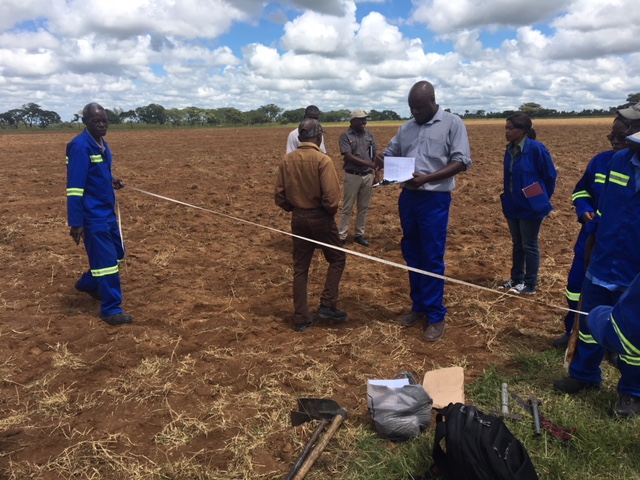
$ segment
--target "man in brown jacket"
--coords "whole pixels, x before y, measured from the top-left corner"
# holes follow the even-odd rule
[[[284,210],[292,213],[291,227],[293,235],[340,247],[341,243],[335,219],[340,199],[340,187],[332,159],[319,150],[323,133],[320,123],[314,119],[304,119],[298,127],[300,146],[295,150],[285,155],[279,167],[275,184],[275,203]],[[339,284],[346,262],[346,255],[343,251],[329,247],[321,246],[298,237],[293,237],[294,278],[293,283],[294,317],[294,330],[301,332],[313,324],[315,319],[309,314],[307,294],[308,272],[315,248],[321,248],[326,259],[329,263],[325,284],[318,310],[318,318],[344,321],[347,317],[347,313],[337,309]]]

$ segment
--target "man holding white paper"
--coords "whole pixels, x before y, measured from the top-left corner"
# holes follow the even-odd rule
[[[445,111],[437,105],[433,85],[425,81],[420,81],[411,88],[408,101],[413,118],[401,126],[396,136],[392,138],[384,152],[384,156],[415,158],[415,170],[412,180],[404,182],[399,199],[399,212],[403,235],[401,245],[404,259],[409,266],[442,276],[445,270],[444,259],[451,198],[451,192],[455,187],[455,175],[471,167],[470,148],[466,128],[460,117]],[[400,320],[403,325],[412,326],[424,320],[428,322],[423,339],[431,342],[439,340],[444,335],[446,308],[443,303],[444,293],[444,280],[427,275],[410,272],[410,296],[413,304],[412,311]]]

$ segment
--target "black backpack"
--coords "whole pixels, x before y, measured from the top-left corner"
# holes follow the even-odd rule
[[[458,403],[450,404],[436,415],[436,427],[433,456],[434,463],[424,480],[442,477],[446,480],[539,480],[534,466],[524,446],[509,430],[501,419],[491,415],[484,414],[473,406]]]

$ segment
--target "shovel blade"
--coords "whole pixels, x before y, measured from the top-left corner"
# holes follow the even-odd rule
[[[294,427],[301,425],[307,422],[312,420],[312,416],[311,418],[307,413],[298,411],[292,411],[291,414],[291,422]]]
[[[343,411],[339,404],[335,401],[331,399],[315,398],[300,398],[298,401],[298,409],[312,419],[323,419],[332,420],[335,416]]]

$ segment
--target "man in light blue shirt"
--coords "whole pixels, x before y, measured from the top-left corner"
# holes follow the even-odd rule
[[[408,101],[413,118],[401,126],[398,132],[384,151],[384,156],[415,157],[415,172],[412,180],[405,182],[399,200],[399,211],[403,234],[401,245],[404,259],[409,266],[440,275],[444,274],[444,258],[452,191],[455,187],[455,175],[471,167],[470,148],[466,128],[460,117],[445,111],[436,103],[433,84],[421,80],[411,88]],[[425,319],[428,323],[424,335],[425,341],[438,341],[444,335],[446,308],[443,304],[444,290],[444,281],[427,275],[409,272],[412,305],[412,312],[400,319],[403,325],[412,326]]]

